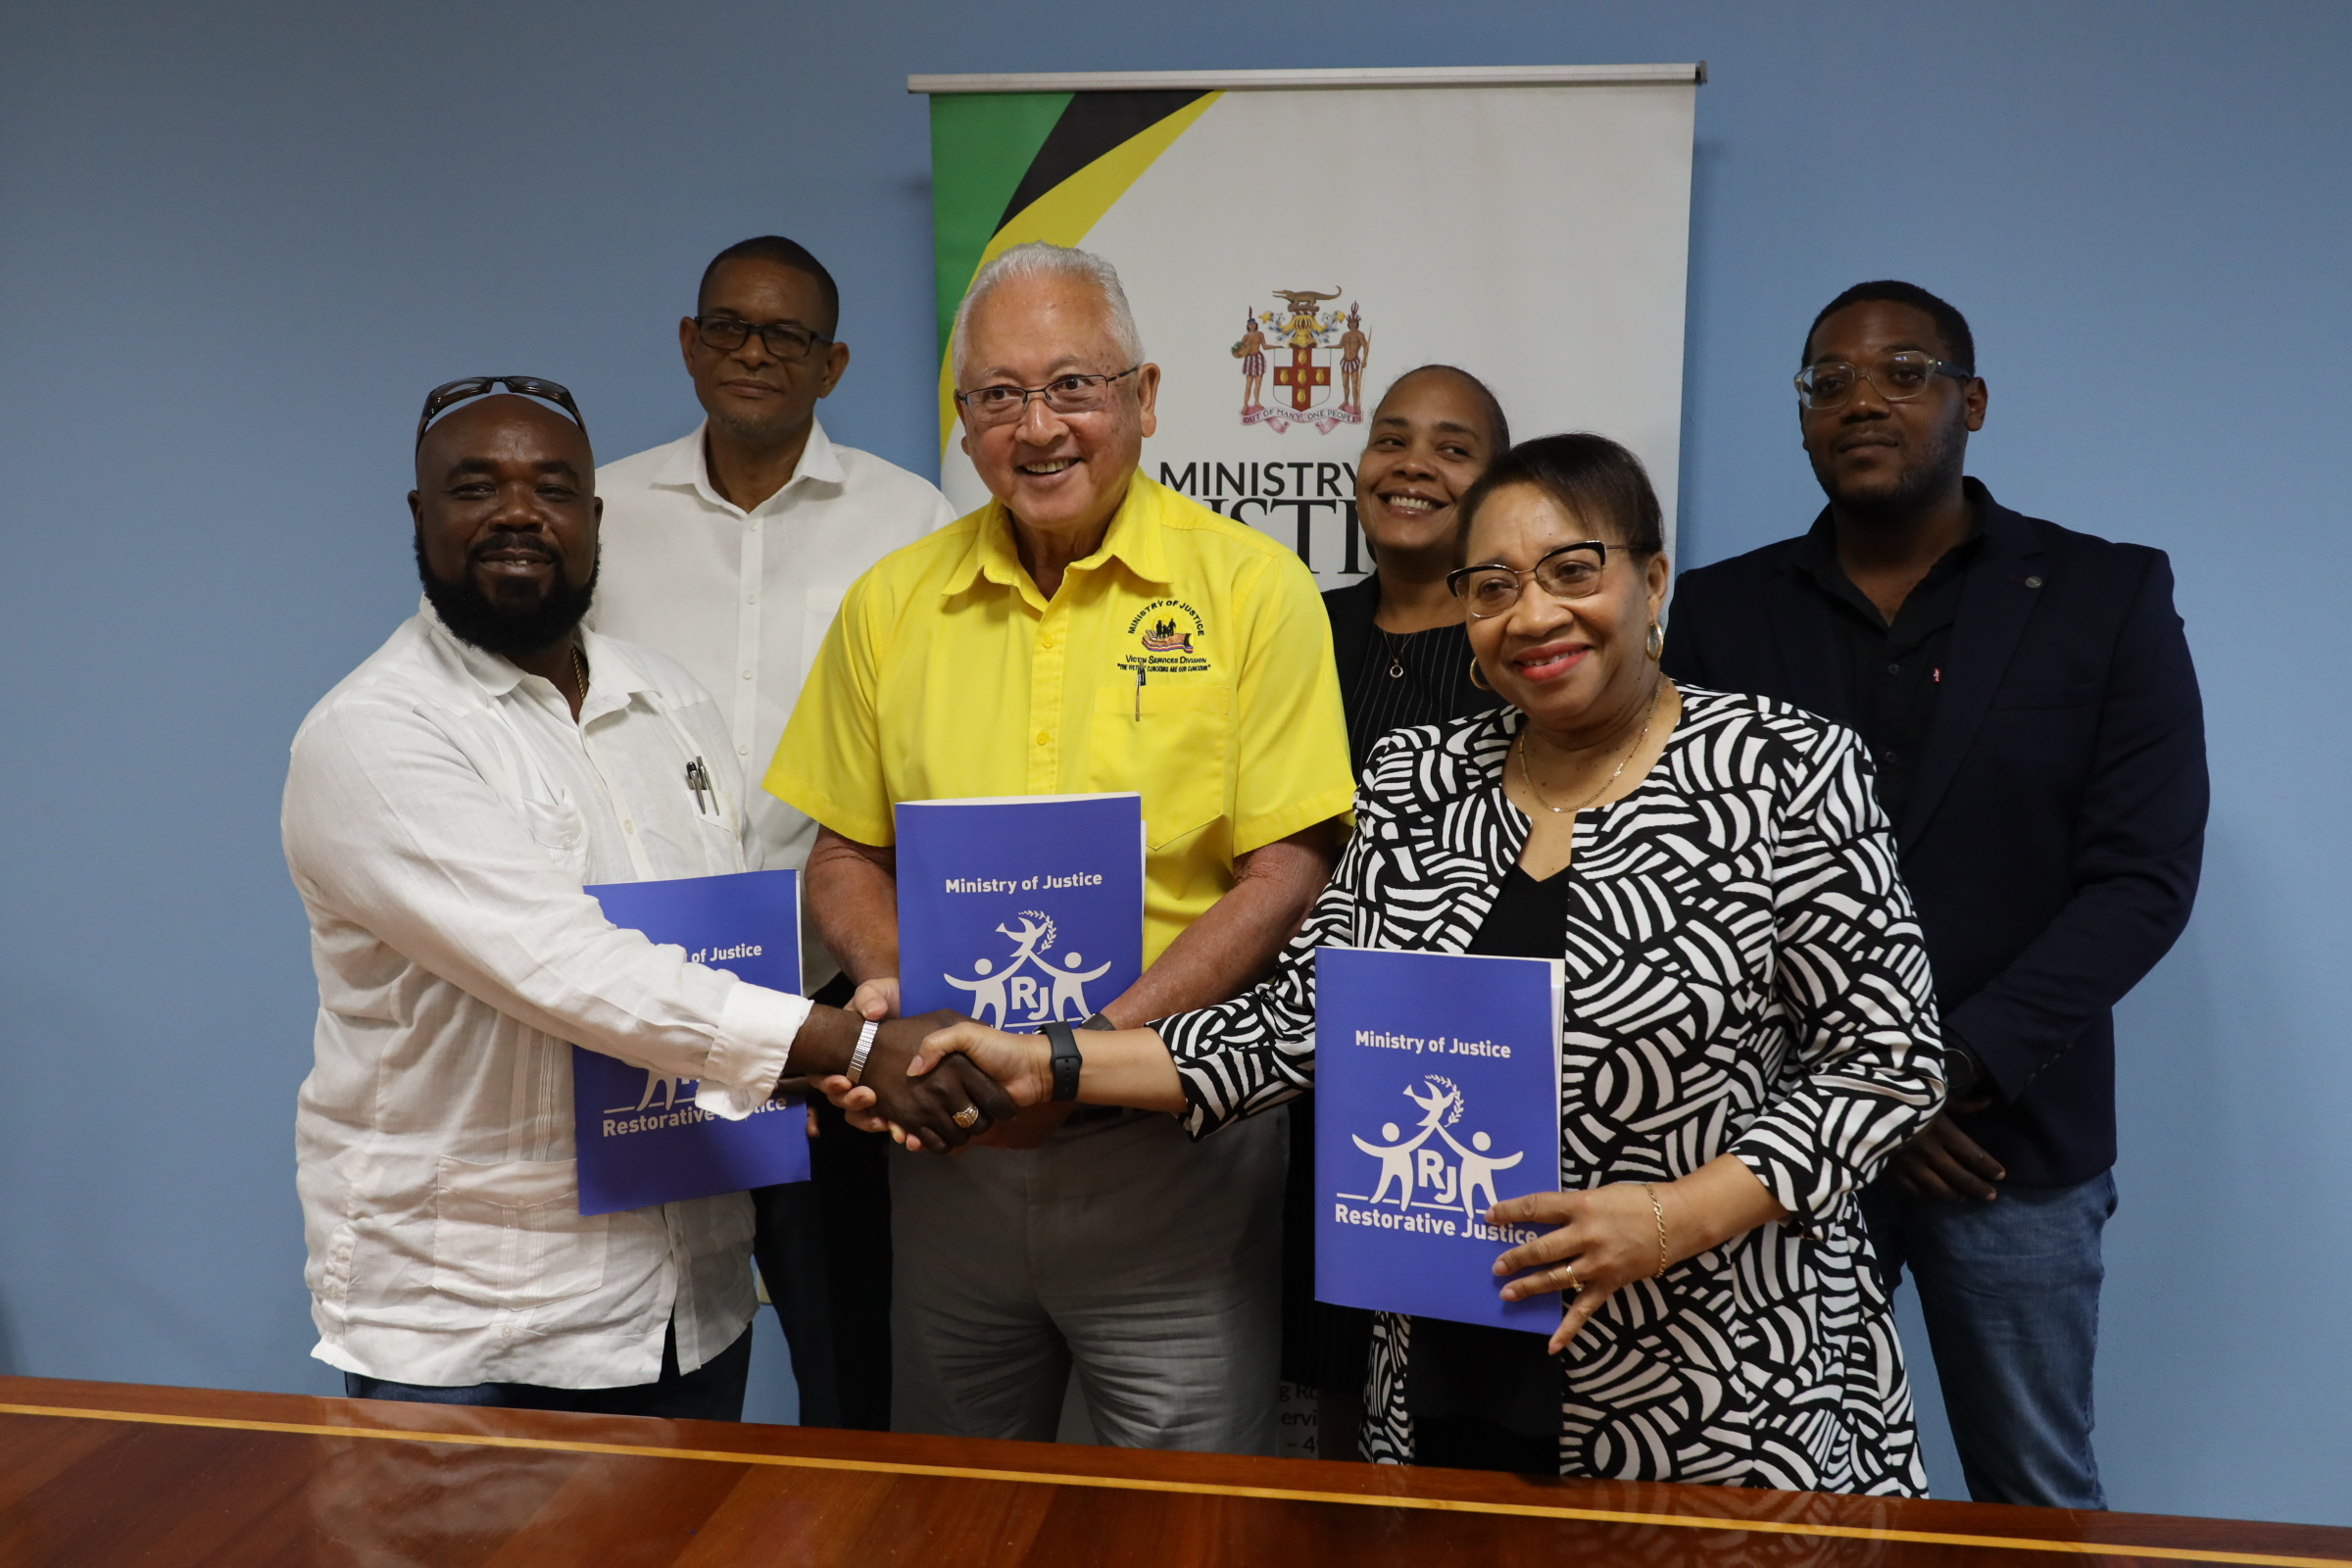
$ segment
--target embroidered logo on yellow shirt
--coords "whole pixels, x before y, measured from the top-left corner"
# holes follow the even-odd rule
[[[1126,630],[1134,644],[1118,659],[1118,667],[1156,674],[1201,672],[1212,666],[1200,645],[1206,640],[1205,622],[1189,602],[1165,597],[1144,606],[1131,620]]]

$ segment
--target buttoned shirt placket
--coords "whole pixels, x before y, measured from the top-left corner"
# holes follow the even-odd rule
[[[731,706],[731,733],[736,736],[739,757],[749,759],[752,750],[747,738],[756,733],[760,661],[760,591],[763,582],[763,523],[799,481],[797,476],[753,514],[736,513],[743,520],[739,567],[739,593],[736,658],[738,676]]]
[[[763,584],[765,525],[779,520],[806,476],[798,470],[777,492],[749,513],[718,494],[709,478],[707,450],[699,460],[695,486],[706,501],[736,517],[741,525],[739,550],[736,656],[732,697],[726,704],[739,759],[751,758],[749,737],[757,733],[760,693],[761,635],[760,601]]]
[[[1033,793],[1050,794],[1059,792],[1070,617],[1070,592],[1058,592],[1053,600],[1040,602],[1033,587],[1024,583],[1015,588],[1036,618],[1032,662],[1030,719],[1034,730],[1028,772],[1028,787]],[[1065,571],[1063,590],[1073,589],[1070,574]]]

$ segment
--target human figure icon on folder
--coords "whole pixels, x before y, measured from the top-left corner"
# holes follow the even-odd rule
[[[1056,968],[1039,950],[1051,948],[1057,933],[1054,920],[1039,911],[1023,911],[1017,929],[999,924],[995,931],[1014,943],[1014,953],[1001,970],[990,958],[975,959],[972,979],[942,973],[946,984],[972,995],[971,1014],[996,1028],[1017,1028],[1051,1020],[1082,1022],[1093,1013],[1084,987],[1107,973],[1113,965],[1107,961],[1091,970],[1081,970],[1082,955],[1069,951],[1062,956],[1062,967]],[[1023,965],[1034,965],[1034,973],[1023,973]]]
[[[662,1074],[658,1070],[648,1069],[643,1093],[636,1104],[606,1107],[602,1113],[606,1115],[624,1115],[644,1112],[652,1105],[658,1095],[662,1099],[662,1113],[672,1112],[681,1100],[691,1103],[694,1097],[693,1087],[698,1081]]]
[[[990,959],[980,958],[974,963],[975,978],[967,980],[950,974],[942,975],[949,985],[973,994],[972,1016],[997,1028],[1004,1028],[1006,1005],[1005,975],[993,973],[994,966]],[[995,1014],[993,1020],[987,1015],[992,1008]]]

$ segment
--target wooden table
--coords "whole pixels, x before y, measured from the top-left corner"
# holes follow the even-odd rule
[[[2135,1561],[2352,1565],[2352,1530],[1550,1478],[743,1425],[638,1420],[0,1377],[0,1565],[73,1568],[426,1564],[491,1568],[839,1563],[864,1568],[997,1564],[1345,1564],[1348,1568],[1471,1564],[1784,1564],[1822,1568]]]

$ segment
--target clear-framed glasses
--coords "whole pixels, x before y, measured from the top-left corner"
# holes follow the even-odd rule
[[[954,395],[968,420],[976,429],[1005,424],[1020,420],[1031,398],[1043,398],[1052,412],[1064,415],[1097,412],[1111,402],[1113,384],[1140,371],[1140,364],[1116,373],[1071,373],[1058,376],[1043,386],[1032,388],[1004,383],[986,385]]]
[[[1560,545],[1543,556],[1534,567],[1524,571],[1496,564],[1469,565],[1447,573],[1447,589],[1465,601],[1471,618],[1488,618],[1507,612],[1519,600],[1526,580],[1531,577],[1552,598],[1569,602],[1590,597],[1600,587],[1610,547],[1604,541],[1592,540]]]
[[[489,375],[468,377],[445,383],[428,393],[416,429],[416,446],[420,448],[423,435],[438,416],[452,406],[503,386],[514,393],[553,402],[561,408],[584,430],[584,421],[570,392],[560,384],[542,378],[519,375]]]
[[[756,324],[735,317],[711,316],[695,318],[698,342],[719,353],[731,353],[741,348],[755,331],[760,336],[769,354],[780,361],[793,364],[807,360],[820,344],[829,344],[833,339],[794,322],[783,321]]]
[[[1851,398],[1862,381],[1867,379],[1885,402],[1905,401],[1920,397],[1937,374],[1968,381],[1975,374],[1972,368],[1936,359],[1922,352],[1904,352],[1890,355],[1869,369],[1844,362],[1825,362],[1807,367],[1793,377],[1801,402],[1808,410],[1823,410],[1840,407]]]

